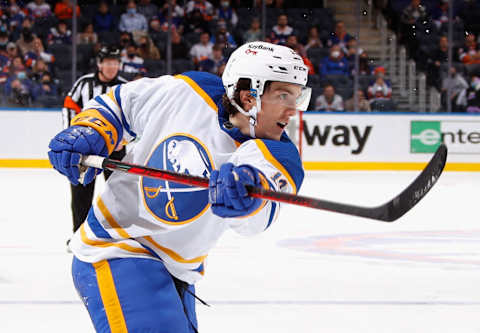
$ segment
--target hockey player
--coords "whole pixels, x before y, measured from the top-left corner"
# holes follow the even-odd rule
[[[242,234],[250,235],[265,231],[273,222],[279,213],[279,204],[247,196],[245,184],[293,193],[300,188],[304,174],[297,149],[283,131],[296,110],[305,110],[310,100],[310,88],[306,87],[308,70],[299,56],[287,47],[261,42],[252,42],[239,47],[230,57],[222,79],[208,73],[190,72],[175,76],[164,76],[154,79],[146,78],[114,87],[109,92],[90,101],[72,121],[72,126],[56,135],[51,141],[49,156],[52,165],[74,184],[78,184],[80,155],[108,155],[117,147],[120,141],[138,139],[123,161],[210,178],[209,189],[191,187],[167,181],[114,172],[107,182],[105,190],[96,200],[85,221],[72,239],[70,247],[74,255],[72,273],[75,286],[89,313],[97,332],[137,332],[188,333],[198,332],[194,301],[194,283],[204,276],[207,254],[225,230],[231,228]],[[89,168],[85,174],[84,182],[89,183],[100,170]]]

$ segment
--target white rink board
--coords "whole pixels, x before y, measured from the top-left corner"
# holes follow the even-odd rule
[[[448,162],[480,163],[480,116],[468,115],[404,114],[335,113],[303,112],[304,125],[302,139],[302,159],[306,162],[423,162],[427,161],[442,138],[449,150]]]
[[[302,139],[303,162],[425,162],[431,157],[431,153],[412,153],[411,137],[428,142],[436,141],[438,133],[429,131],[411,134],[411,122],[440,122],[441,131],[454,134],[445,136],[449,151],[448,162],[480,163],[480,116],[466,115],[389,114],[303,112],[303,119],[306,125]],[[48,144],[52,137],[62,129],[62,118],[60,110],[52,110],[0,109],[0,160],[17,159],[47,159]],[[307,132],[311,142],[309,145],[305,132]],[[317,126],[317,135],[313,133]],[[463,132],[459,137],[458,131]]]
[[[47,159],[48,145],[51,139],[57,133],[62,129],[62,118],[61,113],[57,110],[34,110],[30,111],[22,110],[6,110],[0,109],[0,159]]]

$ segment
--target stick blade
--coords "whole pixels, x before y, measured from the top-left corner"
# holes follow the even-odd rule
[[[442,143],[437,150],[425,168],[410,185],[395,198],[378,208],[386,211],[382,220],[386,222],[393,222],[402,216],[418,203],[430,190],[438,180],[444,169],[447,157],[447,149],[446,145]]]

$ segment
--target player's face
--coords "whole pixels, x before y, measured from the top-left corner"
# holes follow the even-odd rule
[[[120,64],[119,60],[115,59],[108,59],[108,58],[103,60],[101,64],[99,64],[100,71],[106,81],[110,81],[115,78],[118,72],[120,65]]]
[[[256,137],[277,140],[279,140],[286,126],[288,125],[290,118],[296,114],[296,110],[297,100],[300,96],[302,92],[302,87],[295,84],[279,82],[272,82],[264,93],[261,98],[261,109],[257,116],[257,125],[255,129]]]

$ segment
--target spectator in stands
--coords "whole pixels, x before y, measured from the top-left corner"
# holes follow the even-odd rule
[[[231,48],[236,48],[237,44],[233,37],[229,32],[227,29],[227,24],[224,19],[219,19],[217,22],[217,29],[216,34],[211,37],[210,43],[215,44],[219,43],[227,45],[225,46]]]
[[[431,17],[437,28],[440,29],[448,24],[449,18],[449,0],[441,0],[437,5],[431,12]],[[458,19],[457,13],[457,9],[455,6],[451,9],[453,10],[453,14],[452,16],[454,20]]]
[[[2,69],[2,67],[0,67],[0,96],[4,93],[5,87],[5,85],[7,81],[9,76],[8,73],[8,67],[7,69],[5,65]]]
[[[3,47],[3,50],[6,50],[6,47],[9,41],[9,35],[7,31],[5,30],[0,30],[0,47]]]
[[[185,21],[185,33],[192,33],[190,32],[199,33],[209,31],[209,26],[208,22],[204,17],[199,9],[194,9],[193,11],[188,14],[186,14]]]
[[[39,89],[38,96],[44,96],[57,97],[59,96],[58,91],[58,87],[53,81],[52,75],[48,72],[44,72],[41,77],[39,83]]]
[[[157,15],[159,10],[158,6],[154,4],[152,4],[150,0],[140,0],[138,5],[137,8],[138,13],[143,15],[146,19],[148,22],[152,17]]]
[[[375,68],[374,72],[375,76],[375,81],[369,86],[367,90],[370,103],[371,103],[377,100],[391,99],[392,91],[391,87],[389,82],[385,80],[385,68],[380,66]]]
[[[33,51],[34,47],[33,43],[35,38],[38,37],[33,33],[32,26],[32,21],[28,18],[27,18],[23,21],[22,26],[22,32],[20,37],[16,42],[16,44],[19,48],[22,54],[27,53],[25,52]]]
[[[56,27],[52,27],[48,36],[48,45],[57,44],[71,45],[72,41],[72,33],[70,29],[69,30],[65,21],[59,21]]]
[[[42,78],[44,73],[48,73],[49,71],[48,67],[44,60],[40,59],[38,59],[34,64],[32,68],[32,70],[30,74],[30,79],[33,81],[38,83],[41,82],[41,78]]]
[[[360,48],[356,39],[355,38],[351,38],[347,43],[346,48],[345,50],[342,49],[344,52],[348,61],[350,62],[354,62],[355,56],[356,54],[361,55],[364,51],[364,49]]]
[[[54,63],[55,59],[53,55],[52,54],[45,51],[43,44],[40,38],[35,38],[33,44],[33,50],[29,51],[24,54],[24,60],[25,64],[28,68],[32,68],[36,61],[37,61],[41,59],[42,60],[50,66]]]
[[[214,13],[215,9],[213,5],[208,1],[204,0],[189,0],[185,6],[185,13],[188,17],[196,11],[199,11],[204,20],[208,22],[212,20]]]
[[[348,111],[361,111],[370,112],[371,110],[369,101],[365,98],[365,95],[363,90],[362,89],[358,89],[356,93],[357,94],[353,96],[345,102],[345,110]],[[358,99],[358,107],[359,108],[355,109],[355,97],[359,98]]]
[[[66,21],[58,21],[56,25],[50,28],[47,38],[47,45],[58,44],[71,45],[72,43],[72,31],[70,30]]]
[[[470,86],[467,90],[467,105],[466,112],[480,114],[480,79],[477,75],[473,75],[471,78],[471,82]]]
[[[5,85],[5,95],[10,102],[16,105],[23,106],[28,106],[36,97],[37,90],[35,84],[28,77],[28,72],[20,56],[18,56],[13,59],[12,64],[10,68],[10,72],[9,77]]]
[[[14,57],[18,55],[18,51],[16,45],[12,42],[10,42],[4,47],[3,45],[0,49],[0,89],[3,89],[6,82],[8,78],[10,69],[11,61]]]
[[[150,38],[151,38],[153,42],[159,49],[159,50],[163,51],[165,48],[167,40],[167,32],[162,29],[161,23],[159,17],[156,16],[155,15],[149,23],[149,30],[148,34]],[[172,26],[172,31],[177,29],[174,29]]]
[[[36,97],[36,88],[32,81],[22,75],[23,76],[16,76],[10,77],[5,84],[4,93],[8,101],[13,104],[19,106],[28,106]]]
[[[134,0],[128,0],[126,7],[126,13],[122,14],[120,19],[119,28],[120,31],[134,32],[135,31],[142,31],[146,32],[148,29],[147,21],[144,15],[138,13],[136,4]]]
[[[17,56],[20,56],[21,54],[19,49],[15,43],[11,42],[10,41],[7,45],[6,49],[7,51],[7,55],[9,59],[9,63],[10,62]]]
[[[160,53],[158,49],[153,43],[150,37],[146,34],[139,37],[138,47],[138,54],[141,58],[145,59],[158,60],[161,58]]]
[[[339,95],[335,93],[335,89],[333,85],[327,84],[324,88],[323,93],[319,96],[317,98],[315,102],[315,109],[325,111],[343,111],[344,109],[343,102],[343,98]]]
[[[373,71],[372,67],[370,64],[371,61],[366,51],[364,51],[360,54],[359,59],[359,75],[372,75]],[[352,76],[355,75],[355,70],[354,65],[353,63]]]
[[[258,18],[254,17],[251,22],[250,24],[250,28],[243,34],[243,38],[245,43],[261,40],[262,32],[260,28],[260,21]]]
[[[330,55],[324,58],[321,64],[321,75],[325,76],[326,75],[348,75],[349,65],[347,60],[344,56],[343,52],[342,52],[339,44],[335,44],[330,49]]]
[[[184,19],[185,13],[184,9],[180,6],[178,5],[176,0],[171,0],[172,10],[172,22],[174,26],[178,29],[182,26]],[[165,2],[164,6],[160,9],[159,16],[160,21],[164,24],[168,24],[168,2]],[[168,27],[165,28],[168,29]]]
[[[173,30],[175,31],[172,31],[172,38],[171,36],[172,44],[172,59],[187,59],[189,56],[189,49],[185,42],[184,41],[182,36],[177,30]]]
[[[114,16],[110,12],[109,7],[107,2],[101,1],[99,5],[96,13],[93,19],[94,29],[97,33],[105,31],[114,31],[116,25]]]
[[[238,17],[234,8],[232,8],[230,0],[221,0],[220,5],[216,12],[216,15],[217,19],[224,19],[231,27],[235,27],[238,22]]]
[[[9,25],[11,29],[15,29],[20,26],[21,26],[28,12],[22,8],[22,4],[17,4],[16,0],[10,0],[8,6],[5,6],[4,13],[5,14],[4,19],[7,20]]]
[[[71,0],[61,0],[55,4],[54,12],[56,16],[59,20],[71,20],[73,16],[73,4]],[[77,4],[76,9],[76,14],[79,18],[81,14],[80,9],[80,8]]]
[[[29,74],[29,69],[26,67],[22,58],[19,54],[18,56],[16,56],[12,59],[11,64],[9,68],[9,72],[10,76],[19,76],[20,78],[21,79],[26,78]]]
[[[421,0],[411,0],[411,3],[404,8],[402,12],[401,19],[403,24],[408,25],[414,25],[417,21],[418,20],[426,19],[428,15],[426,8],[426,7],[421,4]]]
[[[213,49],[213,45],[210,41],[210,36],[208,32],[203,32],[200,36],[200,42],[195,44],[191,49],[190,51],[190,55],[195,64],[198,65],[199,62],[204,60],[207,59],[212,56]]]
[[[52,15],[51,8],[50,4],[47,3],[43,0],[35,0],[28,3],[26,8],[28,9],[30,14],[35,20],[39,19],[43,19],[48,17]]]
[[[7,46],[9,42],[8,35],[9,34],[5,31],[0,31],[0,70],[9,60],[7,50]]]
[[[321,48],[323,47],[323,43],[320,39],[318,29],[316,26],[313,26],[309,28],[306,44],[304,48],[306,52],[310,48]]]
[[[222,64],[226,63],[226,59],[223,55],[223,46],[219,44],[215,44],[212,49],[212,53],[210,57],[207,59],[200,61],[198,65],[198,70],[208,72],[215,74],[217,73],[219,68]]]
[[[144,65],[144,59],[138,56],[138,47],[133,43],[128,45],[126,49],[127,52],[126,55],[121,57],[121,70],[126,73],[135,73],[146,72]]]
[[[270,39],[272,43],[279,44],[283,44],[287,41],[287,37],[293,33],[293,29],[292,27],[288,25],[288,18],[286,14],[280,14],[277,18],[277,23],[278,24],[273,27],[270,35]]]
[[[441,36],[439,40],[439,45],[434,51],[429,54],[427,61],[427,74],[428,72],[427,78],[429,85],[433,85],[439,90],[441,90],[441,84],[440,71],[441,65],[448,62],[448,38],[445,36]]]
[[[122,55],[122,57],[124,52],[126,55],[126,50],[127,46],[131,44],[133,42],[133,38],[131,33],[124,31],[126,32],[121,32],[120,37],[120,44]]]
[[[461,74],[456,71],[455,67],[451,67],[449,71],[449,75],[443,79],[442,84],[442,103],[446,108],[446,104],[448,92],[449,88],[451,91],[450,99],[452,112],[463,112],[467,104],[467,100],[466,96],[469,85],[468,84]]]
[[[476,36],[472,33],[466,33],[464,45],[458,49],[458,53],[459,59],[462,63],[467,64],[480,64],[480,50],[476,41]]]
[[[94,27],[92,23],[89,23],[85,25],[83,32],[78,34],[77,37],[77,44],[94,44],[98,42],[98,37],[94,30]]]
[[[346,53],[347,51],[347,44],[353,37],[346,31],[345,24],[343,21],[337,21],[336,26],[335,24],[335,29],[331,34],[328,41],[327,45],[330,47],[334,45],[339,45],[343,52]]]
[[[408,50],[411,55],[416,55],[418,47],[418,43],[416,37],[417,33],[416,30],[419,26],[415,24],[421,21],[425,21],[428,15],[425,7],[421,4],[421,0],[411,0],[411,3],[403,9],[400,20],[401,20],[400,31],[400,41],[406,44]]]
[[[346,57],[349,63],[349,71],[353,77],[355,74],[355,57],[357,53],[359,57],[359,75],[372,75],[372,69],[370,65],[370,60],[367,53],[364,49],[358,47],[357,39],[353,38],[347,43],[347,49],[348,49]]]

